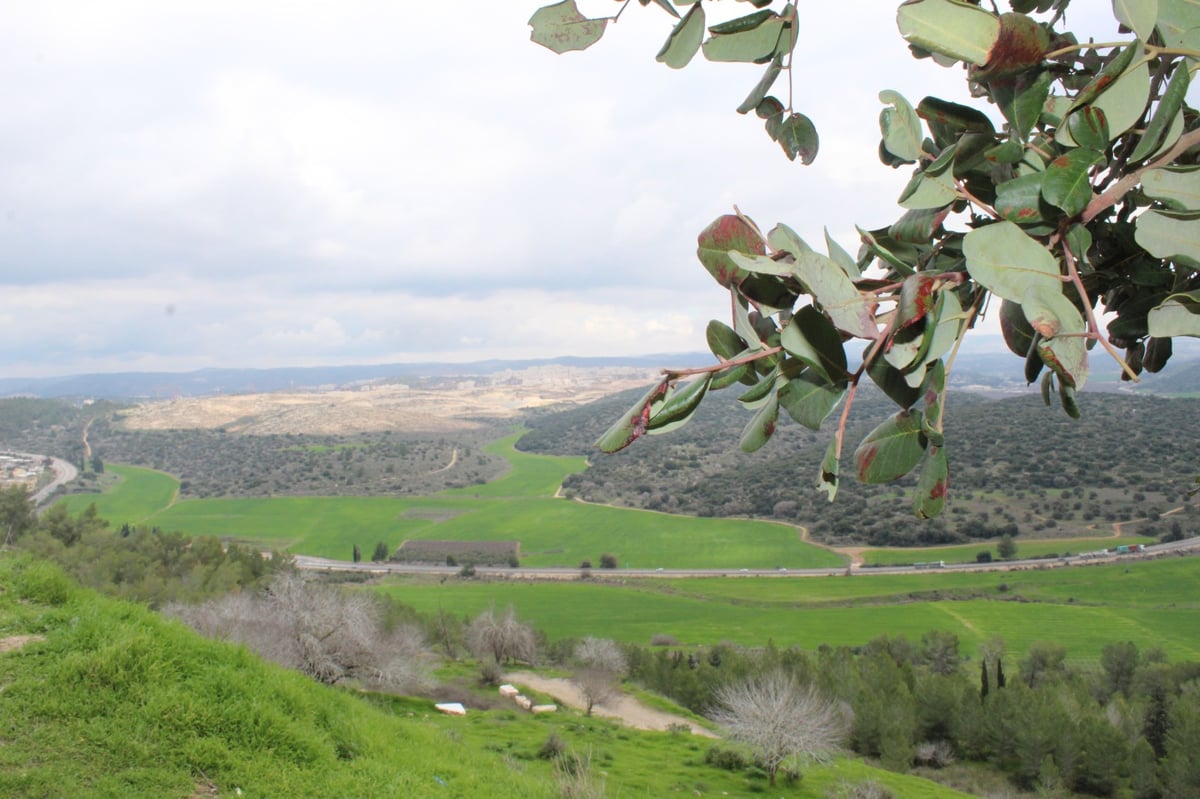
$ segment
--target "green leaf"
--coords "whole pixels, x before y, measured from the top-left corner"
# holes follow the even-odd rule
[[[1027,320],[1020,304],[1014,301],[1005,299],[1001,304],[999,314],[999,322],[1003,338],[1010,351],[1021,357],[1026,357],[1029,353],[1034,340],[1034,332]]]
[[[828,501],[833,502],[837,492],[839,477],[839,440],[836,436],[828,446],[820,467],[818,478],[818,487],[826,492]]]
[[[925,441],[921,430],[920,413],[904,410],[878,426],[861,442],[854,455],[857,476],[861,482],[873,484],[889,482],[907,474],[919,463],[925,452]]]
[[[1094,150],[1102,150],[1106,148],[1110,140],[1107,121],[1103,111],[1095,106],[1086,105],[1067,116],[1067,123],[1071,136],[1079,147]]]
[[[1013,84],[996,83],[992,85],[992,92],[1002,113],[1012,128],[1016,141],[1022,144],[1027,141],[1031,132],[1043,113],[1052,83],[1056,78],[1050,71],[1042,71],[1031,81],[1019,79]]]
[[[765,98],[782,70],[783,56],[776,55],[769,63],[762,77],[751,92],[736,110],[740,114],[746,114],[756,109]]]
[[[736,34],[756,30],[769,20],[778,16],[770,9],[757,11],[713,26],[709,29],[710,34],[717,35]]]
[[[737,398],[742,405],[748,408],[758,408],[765,404],[774,394],[776,390],[775,382],[778,375],[778,369],[774,369]]]
[[[580,13],[574,0],[564,0],[558,3],[539,8],[529,20],[528,24],[532,27],[531,40],[557,53],[586,49],[599,40],[606,30],[608,19],[589,19]]]
[[[1110,139],[1114,139],[1124,133],[1140,119],[1149,100],[1150,92],[1150,74],[1148,62],[1143,61],[1137,63],[1115,80],[1103,85],[1091,104],[1103,113],[1107,121]],[[1068,125],[1061,125],[1056,132],[1056,141],[1066,146],[1076,146]],[[1077,98],[1072,105],[1077,108],[1084,104]]]
[[[1156,27],[1162,37],[1164,45],[1170,48],[1193,50],[1200,49],[1200,6],[1193,0],[1159,0],[1159,7],[1157,16]]]
[[[731,260],[739,270],[753,274],[777,276],[785,276],[793,274],[793,263],[785,257],[778,259],[770,255],[747,255],[733,250],[728,253]]]
[[[1147,317],[1149,332],[1152,337],[1165,339],[1175,336],[1200,337],[1200,290],[1169,295],[1163,303],[1150,310]]]
[[[928,245],[952,209],[948,207],[914,210],[908,210],[895,222],[889,227],[888,232],[891,237],[899,242],[921,245]]]
[[[1026,291],[1032,285],[1041,285],[1059,290],[1061,286],[1059,265],[1054,256],[1042,245],[1027,235],[1016,225],[1006,220],[967,233],[963,241],[963,249],[968,271],[975,280],[998,296],[1020,303]]]
[[[1120,23],[1135,33],[1140,40],[1146,41],[1153,32],[1158,15],[1158,0],[1111,0],[1114,14]]]
[[[1061,286],[1048,287],[1035,284],[1031,286],[1022,299],[1021,307],[1030,328],[1044,339],[1049,339],[1062,334],[1077,335],[1086,331],[1085,323],[1079,310],[1062,292]]]
[[[657,61],[673,69],[681,69],[689,63],[699,49],[705,33],[705,14],[703,6],[697,2],[674,28],[656,57]]]
[[[1200,210],[1200,166],[1191,165],[1187,166],[1174,166],[1148,170],[1142,174],[1142,185],[1144,193],[1149,197],[1163,202],[1169,209],[1183,211]]]
[[[860,338],[875,339],[878,335],[878,329],[874,317],[875,304],[872,298],[859,292],[845,272],[827,256],[811,251],[803,254],[796,261],[795,272],[808,288],[837,328]]]
[[[898,201],[899,205],[908,210],[940,209],[959,199],[952,174],[948,171],[932,177],[923,171],[918,171],[903,191]]]
[[[872,255],[883,260],[898,271],[901,276],[907,276],[915,271],[912,265],[906,262],[897,255],[876,236],[873,232],[856,225],[856,229],[860,236],[863,244]]]
[[[900,93],[890,90],[884,90],[879,93],[880,101],[891,106],[882,110],[879,119],[884,148],[895,157],[906,163],[919,161],[923,151],[922,147],[923,137],[919,119],[910,103]]]
[[[646,426],[650,417],[653,403],[665,396],[668,388],[668,381],[664,380],[654,386],[601,436],[595,444],[602,452],[613,453],[626,447],[646,432]]]
[[[805,253],[813,250],[795,231],[785,224],[779,222],[767,235],[768,244],[773,250],[789,253],[795,260]]]
[[[676,429],[688,421],[698,408],[708,389],[711,379],[711,374],[707,374],[688,383],[682,387],[675,386],[650,418],[646,426],[648,432],[657,434]]]
[[[700,261],[719,284],[728,288],[736,285],[750,274],[738,268],[728,253],[734,251],[754,255],[765,253],[765,247],[756,231],[740,217],[733,215],[722,215],[699,234],[697,255]]]
[[[758,410],[744,429],[739,443],[742,450],[748,453],[756,451],[766,444],[775,431],[778,419],[779,405],[778,395],[772,390],[767,400]]]
[[[701,45],[705,59],[715,62],[742,62],[755,63],[768,60],[774,55],[786,22],[770,11],[763,11],[741,18],[745,20],[765,14],[767,17],[752,27],[744,27],[728,32],[718,31],[741,21],[735,20],[709,29],[713,35]]]
[[[894,402],[902,408],[910,408],[920,397],[919,387],[914,387],[908,383],[903,373],[888,363],[881,357],[877,357],[869,363],[867,370],[868,374],[874,383]]]
[[[1091,168],[1106,161],[1100,152],[1081,147],[1067,152],[1052,160],[1043,174],[1042,189],[1042,197],[1050,204],[1061,209],[1070,217],[1082,212],[1094,196],[1089,175]]]
[[[807,116],[797,113],[791,113],[784,119],[774,137],[778,141],[788,159],[794,161],[798,156],[804,165],[810,165],[816,157],[819,145],[819,138],[815,127],[812,122]]]
[[[974,5],[956,0],[907,0],[900,7],[897,14],[897,22],[901,35],[912,44],[934,53],[939,53],[972,64],[981,66],[987,63],[992,49],[1000,36],[1000,22],[998,18]]]
[[[843,248],[831,237],[827,228],[824,228],[824,235],[828,253],[831,259],[846,272],[847,276],[853,280],[857,280],[861,278],[861,274],[855,261],[844,248]]]
[[[677,19],[681,18],[678,11],[672,6],[670,0],[639,0],[644,7],[649,2],[653,2],[669,14]]]
[[[974,108],[933,97],[925,97],[919,103],[915,112],[931,126],[942,126],[957,134],[969,132],[991,135],[995,133],[994,125],[986,115]]]
[[[779,342],[789,354],[806,364],[822,376],[827,382],[844,385],[847,378],[847,361],[841,337],[837,330],[824,315],[811,306],[805,306],[799,309],[782,331]]]
[[[765,344],[749,314],[749,310],[744,301],[740,299],[734,303],[734,329],[738,336],[747,343],[747,347],[757,350],[763,349]]]
[[[918,518],[929,519],[938,516],[943,512],[948,491],[948,464],[944,449],[940,447],[931,446],[923,464],[913,496],[913,512]]]
[[[778,391],[779,402],[793,420],[809,429],[818,430],[823,422],[838,404],[846,392],[844,381],[840,386],[832,384],[822,375],[811,369],[807,369],[799,376],[788,380]]]
[[[1130,161],[1136,162],[1154,153],[1162,145],[1175,122],[1179,118],[1190,83],[1190,73],[1187,60],[1181,60],[1174,65],[1171,77],[1150,121],[1130,156]]]
[[[1081,410],[1076,400],[1075,395],[1076,389],[1060,381],[1058,388],[1059,388],[1060,402],[1065,412],[1074,419],[1079,419],[1081,416]]]
[[[1011,179],[997,185],[994,209],[1006,220],[1023,225],[1036,224],[1044,221],[1041,209],[1041,192],[1044,173],[1033,173],[1020,177]]]
[[[711,320],[706,327],[706,339],[711,352],[724,362],[732,359],[745,350],[745,344],[739,336],[727,325],[717,320]]]
[[[1156,258],[1186,258],[1193,262],[1200,263],[1200,219],[1193,213],[1185,214],[1174,212],[1152,210],[1141,214],[1135,221],[1135,242]]]

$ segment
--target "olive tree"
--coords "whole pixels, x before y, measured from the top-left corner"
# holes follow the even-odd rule
[[[754,752],[767,772],[770,785],[775,786],[778,769],[789,761],[822,761],[839,748],[847,733],[847,721],[840,704],[823,696],[813,685],[802,686],[791,676],[781,671],[773,671],[746,680],[722,685],[714,693],[714,705],[708,716],[722,727],[730,738],[748,745]]]
[[[865,483],[882,483],[916,472],[912,509],[921,518],[942,513],[949,485],[948,446],[943,430],[947,375],[961,341],[987,313],[994,315],[1028,382],[1040,381],[1043,397],[1078,418],[1092,350],[1107,352],[1130,381],[1166,366],[1175,336],[1200,336],[1200,117],[1188,103],[1191,64],[1200,54],[1200,10],[1191,0],[1122,0],[1110,6],[1124,33],[1114,42],[1081,41],[1065,24],[1070,0],[1009,0],[1007,11],[959,0],[906,0],[896,12],[897,30],[915,57],[960,69],[976,103],[967,105],[927,96],[914,103],[894,90],[881,91],[879,160],[888,168],[910,170],[895,223],[876,229],[859,228],[856,246],[846,248],[826,234],[822,253],[782,222],[766,230],[739,209],[719,217],[698,234],[699,261],[730,297],[730,319],[710,322],[706,336],[716,364],[670,370],[597,441],[603,451],[617,451],[647,433],[665,432],[686,423],[708,391],[741,384],[741,403],[754,411],[741,436],[741,448],[753,452],[772,436],[781,412],[816,430],[841,406],[815,483],[833,500],[840,479],[844,437],[856,392],[865,379],[874,382],[899,409],[865,436],[853,453],[854,474]],[[792,105],[791,86],[818,84],[829,64],[806,65],[795,44],[806,13],[801,4],[751,0],[756,10],[735,18],[707,19],[732,7],[709,0],[652,0],[672,26],[656,59],[672,69],[684,68],[698,52],[711,62],[760,63],[763,72],[736,110],[757,115],[788,159],[806,164],[818,156],[819,136],[811,120]],[[533,41],[560,52],[587,48],[601,39],[629,2],[610,17],[587,18],[571,0],[540,8],[530,20]],[[852,13],[846,12],[847,59],[854,56]]]

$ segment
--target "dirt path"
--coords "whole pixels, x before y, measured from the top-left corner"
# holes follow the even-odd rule
[[[454,467],[458,459],[458,448],[454,447],[448,464],[434,471],[434,474],[448,471]]]
[[[606,706],[596,705],[593,709],[593,715],[618,719],[628,726],[643,730],[665,731],[672,724],[682,724],[687,726],[693,734],[711,738],[717,737],[713,732],[697,725],[685,718],[643,705],[633,697],[623,695]],[[584,710],[587,705],[579,691],[568,679],[544,677],[530,672],[518,672],[505,675],[504,679],[518,686],[524,686],[538,692],[552,696],[558,703]]]

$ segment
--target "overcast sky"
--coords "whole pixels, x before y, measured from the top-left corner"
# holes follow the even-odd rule
[[[760,75],[761,67],[695,63],[676,73],[653,60],[673,21],[660,9],[633,4],[592,50],[560,56],[530,43],[527,20],[541,3],[487,0],[430,3],[109,0],[7,4],[0,38],[0,374],[10,377],[108,371],[280,366],[702,351],[707,320],[728,315],[728,298],[694,259],[696,233],[735,204],[766,228],[783,220],[816,245],[825,225],[852,253],[857,246],[853,223],[875,228],[896,218],[895,199],[908,176],[877,161],[879,89],[898,89],[915,104],[926,93],[963,101],[961,72],[912,59],[895,30],[892,6],[875,2],[802,3],[794,104],[816,121],[822,151],[811,168],[788,162],[755,118],[733,112]],[[727,2],[717,7],[744,14],[751,7]],[[590,8],[615,12],[616,3],[596,1]]]

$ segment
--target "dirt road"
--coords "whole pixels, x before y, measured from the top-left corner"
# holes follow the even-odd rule
[[[627,726],[642,730],[665,731],[671,723],[685,725],[696,735],[712,738],[717,737],[713,732],[697,725],[685,718],[643,705],[633,697],[623,695],[606,706],[596,705],[593,709],[593,715],[620,720]],[[505,675],[505,681],[551,696],[559,703],[579,709],[583,709],[587,706],[579,690],[567,679],[545,677],[529,672],[517,672]]]

